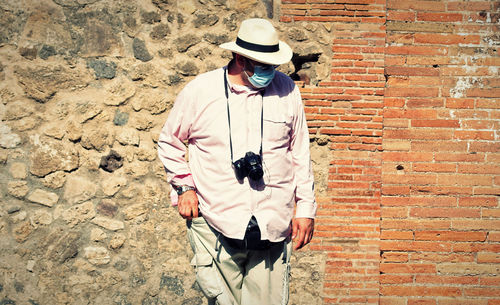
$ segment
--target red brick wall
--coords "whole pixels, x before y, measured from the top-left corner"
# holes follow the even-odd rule
[[[500,181],[500,83],[499,72],[500,60],[499,1],[305,0],[281,0],[281,22],[327,22],[333,24],[332,39],[331,79],[316,86],[305,86],[302,90],[311,133],[330,135],[331,161],[328,194],[318,199],[319,207],[315,238],[309,250],[328,252],[323,294],[325,304],[440,305],[500,305],[500,211],[499,207]]]

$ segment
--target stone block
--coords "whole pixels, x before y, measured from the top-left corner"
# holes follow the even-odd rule
[[[50,207],[51,207],[58,202],[59,198],[57,194],[40,189],[37,189],[31,193],[28,197],[27,199],[33,202]]]
[[[21,139],[19,135],[13,132],[12,132],[11,128],[2,122],[0,122],[0,147],[5,148],[9,148],[7,149],[18,147],[21,143]]]
[[[93,203],[90,201],[84,203],[76,205],[62,212],[62,217],[70,227],[74,227],[79,224],[93,218],[96,214]]]
[[[43,177],[58,170],[69,171],[76,169],[79,165],[79,156],[78,151],[74,148],[72,144],[48,139],[41,138],[39,135],[31,136],[31,142],[33,147],[30,156],[30,171],[34,176]]]
[[[9,169],[9,173],[11,174],[12,178],[17,179],[25,179],[27,176],[27,168],[26,164],[19,162],[13,162]]]
[[[95,246],[89,246],[84,249],[84,256],[91,264],[96,265],[105,265],[109,263],[111,259],[111,258],[107,249],[103,247]]]
[[[104,217],[100,216],[96,216],[91,222],[101,227],[111,231],[115,231],[124,229],[125,227],[124,223],[121,221]]]
[[[78,203],[94,198],[97,191],[97,185],[88,179],[84,177],[80,176],[71,176],[67,178],[63,197],[69,204],[73,204]]]
[[[9,181],[7,185],[8,193],[13,196],[17,198],[22,198],[29,192],[29,188],[26,181]]]

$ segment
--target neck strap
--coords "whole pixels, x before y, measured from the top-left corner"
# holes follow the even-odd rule
[[[224,69],[224,82],[226,101],[227,107],[227,111],[229,130],[230,151],[231,155],[231,162],[234,163],[233,154],[232,142],[231,129],[231,122],[229,104],[229,86],[227,78],[228,69]],[[264,92],[262,92],[261,116],[260,121],[261,133],[261,137],[259,154],[262,159],[262,153],[263,131],[263,102]]]

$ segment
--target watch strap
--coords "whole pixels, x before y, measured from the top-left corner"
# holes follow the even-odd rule
[[[182,185],[178,186],[173,186],[179,196],[186,192],[190,190],[195,190],[195,187],[187,185]]]

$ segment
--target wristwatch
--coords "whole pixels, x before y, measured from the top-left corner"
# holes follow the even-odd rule
[[[184,185],[176,186],[174,185],[173,187],[179,196],[186,192],[190,190],[195,190],[195,187],[190,186],[188,185]]]

